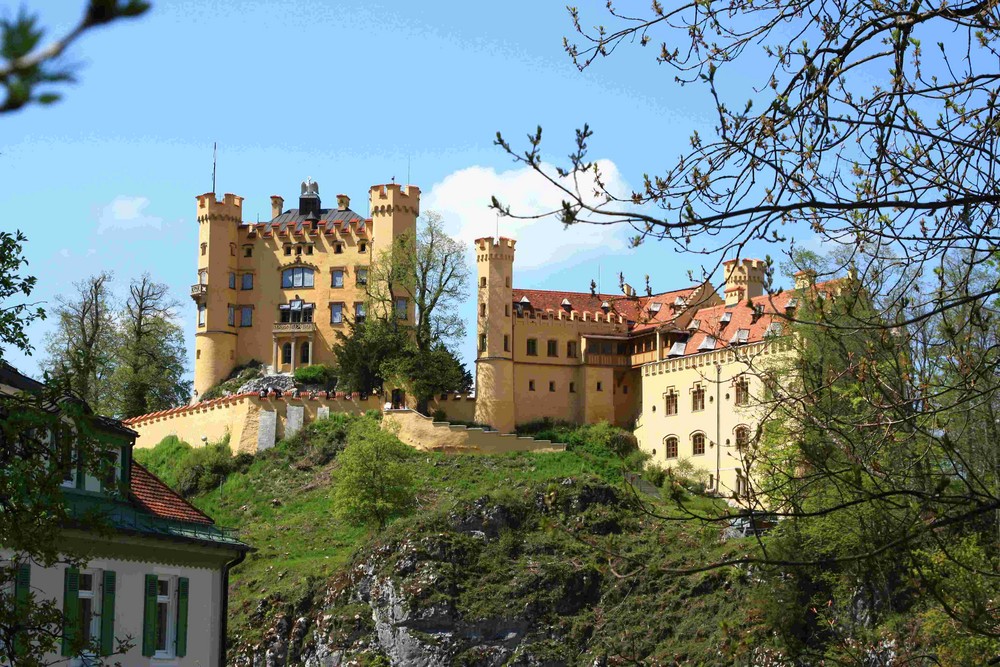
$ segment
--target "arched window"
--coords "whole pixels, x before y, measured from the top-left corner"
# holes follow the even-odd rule
[[[314,273],[313,269],[304,267],[293,267],[282,271],[282,288],[314,287]]]
[[[308,364],[310,357],[310,349],[311,343],[307,342],[302,342],[300,349],[300,360],[299,360],[301,364]]]
[[[282,364],[290,364],[292,360],[292,347],[291,343],[285,343],[282,347]]]
[[[735,384],[735,404],[739,406],[745,406],[749,404],[749,382],[747,378],[743,376],[737,378]]]
[[[692,435],[692,455],[703,455],[705,452],[705,435],[699,432]]]
[[[676,392],[672,387],[664,394],[665,400],[665,411],[666,415],[676,415],[678,412],[678,397]]]
[[[678,438],[674,436],[668,436],[664,440],[665,456],[668,459],[678,458]]]
[[[750,438],[750,430],[748,426],[742,425],[736,428],[735,435],[736,446],[738,450],[744,450],[749,446]]]

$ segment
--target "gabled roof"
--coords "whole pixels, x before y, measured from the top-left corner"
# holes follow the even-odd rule
[[[321,209],[319,216],[320,228],[325,231],[331,231],[339,228],[346,222],[350,224],[365,223],[366,219],[350,209],[345,210],[333,209]],[[271,227],[277,227],[281,232],[290,227],[297,231],[301,231],[303,224],[306,220],[306,214],[299,213],[299,209],[290,209],[275,217],[270,223]]]
[[[735,338],[740,344],[750,344],[762,341],[768,333],[772,323],[780,323],[784,318],[786,307],[794,295],[794,291],[785,291],[775,295],[764,295],[752,298],[750,306],[745,299],[732,306],[720,305],[699,309],[692,317],[700,322],[698,328],[691,333],[686,342],[685,354],[691,354],[712,349],[719,349],[730,346],[730,341]],[[715,345],[703,349],[706,338],[715,337]],[[719,323],[725,313],[731,314],[728,323]],[[762,313],[754,320],[755,308],[759,308]],[[741,330],[748,332],[737,334]]]
[[[133,461],[131,468],[130,490],[133,498],[140,507],[156,517],[165,519],[209,525],[213,525],[214,521],[210,517],[199,510],[172,490],[163,482],[141,465]]]
[[[544,290],[520,289],[512,289],[512,303],[516,305],[526,299],[533,311],[543,313],[549,310],[556,312],[566,312],[563,301],[569,301],[569,310],[579,312],[603,312],[602,306],[606,301],[609,306],[609,313],[624,318],[629,324],[629,329],[636,332],[654,328],[672,320],[676,314],[672,307],[677,298],[688,299],[700,286],[693,286],[657,294],[651,296],[629,297],[619,294],[592,294],[588,292],[575,292]],[[658,312],[649,312],[649,305],[655,302],[662,304]]]

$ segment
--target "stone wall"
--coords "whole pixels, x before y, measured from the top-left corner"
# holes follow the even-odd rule
[[[543,452],[565,451],[565,445],[553,443],[547,440],[536,440],[530,437],[519,437],[515,434],[502,434],[496,431],[487,431],[481,428],[470,428],[463,425],[453,425],[446,422],[434,422],[430,418],[408,409],[386,411],[383,418],[384,427],[395,432],[401,441],[417,449],[428,451],[439,451],[451,453],[474,453],[493,454],[522,451]]]

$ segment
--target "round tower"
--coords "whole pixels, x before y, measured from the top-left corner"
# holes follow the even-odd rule
[[[199,395],[227,376],[235,364],[235,355],[239,317],[234,279],[231,283],[230,274],[235,274],[237,269],[237,254],[238,228],[242,221],[242,197],[226,192],[222,201],[217,201],[215,193],[207,193],[197,197],[197,219],[199,227],[198,260],[198,281],[191,287],[191,295],[196,304],[196,323],[194,377],[194,389]],[[234,312],[230,318],[230,306]]]
[[[513,263],[516,241],[512,239],[487,237],[475,240],[477,263],[477,340],[475,421],[490,426],[503,433],[513,432],[515,427],[514,392],[512,296]]]
[[[415,239],[416,219],[419,215],[420,191],[417,186],[408,185],[404,188],[396,183],[371,186],[369,194],[372,223],[372,244],[374,248],[388,248],[394,239],[404,233],[408,233]]]

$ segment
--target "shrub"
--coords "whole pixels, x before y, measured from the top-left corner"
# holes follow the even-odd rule
[[[321,364],[315,364],[296,369],[294,373],[294,378],[297,383],[308,385],[321,386],[325,389],[329,390],[334,388],[337,382],[336,371],[333,367]]]
[[[643,476],[648,482],[657,487],[661,487],[666,479],[667,474],[665,469],[659,465],[654,463],[655,464],[647,464],[644,470]]]
[[[443,409],[437,409],[432,413],[431,418],[432,416],[432,421],[439,422],[447,421],[447,415]]]
[[[181,464],[189,455],[193,448],[190,444],[181,440],[174,435],[169,435],[152,448],[134,448],[133,454],[136,461],[142,465],[172,488],[177,489],[177,475]]]
[[[183,496],[188,497],[211,490],[220,484],[228,474],[238,471],[245,471],[253,460],[253,455],[243,453],[234,458],[229,447],[229,438],[228,434],[218,443],[209,443],[203,447],[195,448],[174,436],[168,436],[151,449],[135,449],[134,454],[137,461],[146,467],[169,486]]]
[[[263,363],[254,359],[244,364],[234,367],[226,379],[211,387],[201,394],[199,401],[212,400],[237,391],[242,385],[251,380],[263,376]]]
[[[314,421],[290,438],[284,439],[276,445],[275,451],[307,467],[326,464],[337,456],[345,447],[349,428],[352,422],[359,418],[343,413],[334,413],[327,419]]]

